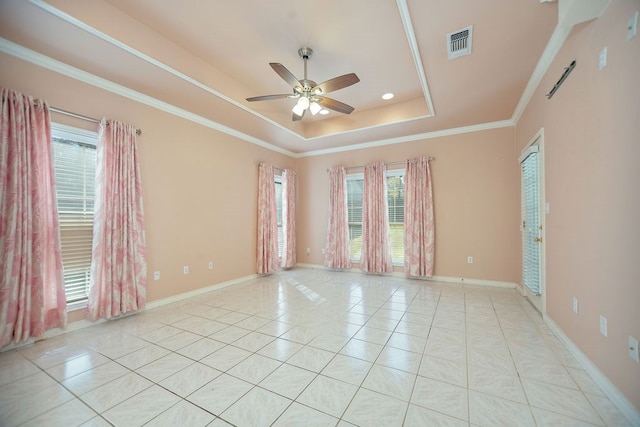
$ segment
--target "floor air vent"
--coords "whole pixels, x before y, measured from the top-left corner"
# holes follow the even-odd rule
[[[472,31],[473,27],[469,25],[469,27],[449,33],[447,35],[447,42],[448,58],[453,59],[462,56],[468,55],[471,53],[472,41]]]

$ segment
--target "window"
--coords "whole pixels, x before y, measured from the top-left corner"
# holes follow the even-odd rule
[[[93,132],[52,124],[53,153],[57,201],[59,216],[63,266],[66,298],[68,303],[84,303],[88,297],[92,246],[97,133]]]
[[[283,244],[284,240],[283,231],[283,197],[282,190],[283,192],[282,176],[276,175],[275,178],[275,185],[276,207],[277,224],[278,252],[278,257],[281,258],[282,254]]]
[[[363,188],[363,174],[349,174],[347,177],[347,213],[349,229],[350,252],[352,260],[359,261],[361,256],[362,238],[362,210]]]
[[[388,214],[389,218],[390,238],[392,258],[394,264],[402,264],[404,260],[404,196],[405,186],[404,177],[405,173],[404,169],[387,171]],[[362,208],[363,186],[363,174],[349,174],[347,177],[347,201],[350,247],[351,259],[354,261],[359,261],[361,255],[362,237]]]

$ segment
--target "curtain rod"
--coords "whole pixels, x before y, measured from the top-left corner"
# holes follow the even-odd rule
[[[387,166],[391,165],[395,165],[406,164],[406,161],[397,161],[393,162],[386,162],[385,165]],[[356,165],[358,166],[353,166],[345,167],[345,170],[354,169],[364,168],[366,166],[364,165]],[[435,158],[429,155],[428,160],[430,161],[435,160]],[[330,170],[328,167],[326,170],[328,173]]]
[[[50,106],[49,109],[50,111],[61,114],[76,118],[87,121],[97,123],[102,122],[98,119],[71,112],[69,111]],[[141,135],[142,131],[141,129],[136,129],[136,133],[139,137]]]
[[[281,168],[271,165],[273,168],[281,171],[285,171],[285,169]],[[262,162],[258,165],[263,165],[266,163]]]

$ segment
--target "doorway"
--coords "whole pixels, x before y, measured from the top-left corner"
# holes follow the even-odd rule
[[[544,193],[544,145],[543,128],[532,139],[522,153],[519,159],[521,174],[521,223],[520,227],[522,238],[522,282],[521,291],[541,313],[545,313],[546,308],[545,289],[545,219],[546,207]]]

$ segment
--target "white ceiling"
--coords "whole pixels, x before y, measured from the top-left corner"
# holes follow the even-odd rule
[[[70,0],[3,0],[0,4],[0,37],[156,100],[223,131],[297,155],[345,149],[354,144],[366,144],[473,126],[499,126],[512,119],[530,81],[542,70],[535,68],[553,36],[558,16],[557,3],[541,3],[537,0],[360,0],[232,0],[89,0],[81,2]],[[291,122],[291,109],[295,101],[289,99],[248,103],[246,97],[290,92],[292,88],[271,69],[269,62],[280,62],[301,80],[304,66],[296,51],[306,45],[315,51],[308,63],[308,78],[318,83],[353,71],[361,82],[327,95],[356,108],[350,116],[334,112],[326,116],[306,114],[301,122]],[[448,61],[445,34],[473,24],[473,54]],[[380,99],[386,91],[396,95],[390,102]]]

